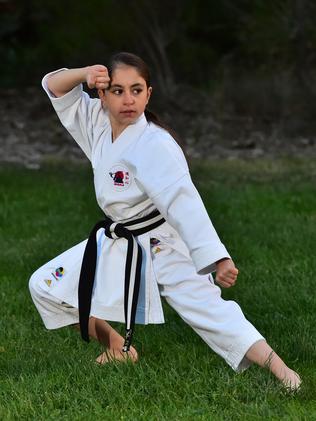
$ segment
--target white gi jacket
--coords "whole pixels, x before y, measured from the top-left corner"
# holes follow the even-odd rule
[[[109,118],[99,99],[91,99],[79,85],[62,97],[56,98],[48,91],[46,80],[51,73],[45,76],[42,83],[62,123],[85,153],[91,162],[94,174],[94,183],[97,201],[103,212],[115,221],[126,222],[149,214],[155,209],[159,210],[166,220],[164,224],[138,237],[138,241],[143,250],[142,278],[135,323],[164,323],[164,317],[156,277],[152,267],[150,247],[150,238],[157,238],[191,260],[199,274],[206,274],[215,270],[215,262],[230,255],[220,240],[210,220],[199,194],[191,180],[187,163],[180,147],[168,132],[152,123],[148,123],[143,114],[134,124],[127,127],[113,143]],[[104,229],[98,231],[98,258],[90,314],[101,319],[124,322],[124,277],[127,243],[124,238],[113,240],[104,235]],[[52,260],[52,278],[46,282],[48,293],[74,307],[78,307],[78,284],[82,258],[86,242],[85,240]],[[55,273],[59,266],[63,268],[63,274]],[[98,221],[91,221],[92,226]]]

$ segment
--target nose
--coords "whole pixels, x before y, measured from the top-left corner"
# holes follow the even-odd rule
[[[125,92],[124,97],[124,104],[126,105],[130,105],[134,103],[135,101],[134,97],[133,96],[130,92]]]

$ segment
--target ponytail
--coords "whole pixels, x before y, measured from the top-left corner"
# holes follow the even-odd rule
[[[169,129],[154,112],[151,111],[146,108],[144,113],[146,118],[148,122],[151,122],[163,128],[169,132]]]
[[[185,149],[183,143],[180,139],[176,132],[167,125],[161,120],[159,116],[154,113],[146,108],[144,112],[146,118],[148,122],[151,122],[167,131],[174,139],[179,145],[182,149],[184,151]]]

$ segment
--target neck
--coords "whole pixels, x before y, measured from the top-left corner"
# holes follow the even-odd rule
[[[113,142],[117,139],[127,126],[123,127],[117,128],[112,127],[112,142]]]
[[[119,124],[110,117],[110,121],[112,132],[112,142],[114,142],[120,135],[125,129],[127,126],[128,128],[128,124],[124,125],[121,125]]]

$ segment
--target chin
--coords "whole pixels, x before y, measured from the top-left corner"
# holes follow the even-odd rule
[[[139,117],[140,116],[127,116],[129,117],[124,117],[122,120],[122,122],[126,124],[128,122],[130,124],[132,124],[136,122]]]

